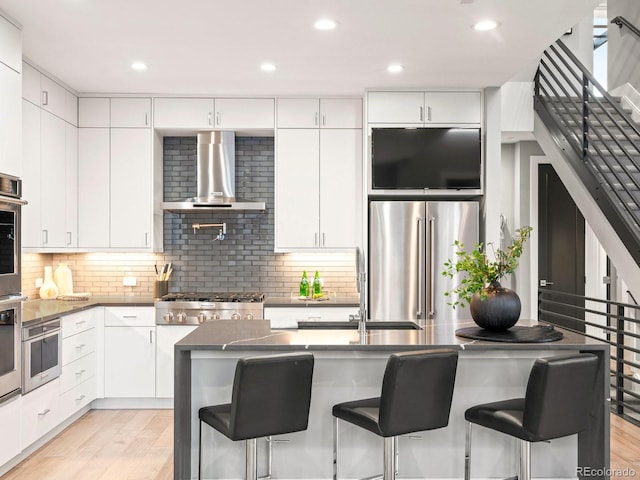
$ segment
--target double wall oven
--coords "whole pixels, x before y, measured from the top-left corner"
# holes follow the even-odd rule
[[[21,387],[22,363],[22,345],[21,302],[24,298],[21,294],[21,208],[25,203],[21,198],[22,189],[20,179],[8,175],[0,174],[0,402],[20,393]]]

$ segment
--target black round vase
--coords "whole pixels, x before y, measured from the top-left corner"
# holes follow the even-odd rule
[[[487,298],[483,300],[478,292],[474,294],[470,303],[470,312],[474,321],[478,326],[487,330],[499,331],[508,329],[516,324],[519,318],[521,310],[521,303],[518,295],[513,291],[507,288],[503,288],[499,283],[493,282],[484,290]]]

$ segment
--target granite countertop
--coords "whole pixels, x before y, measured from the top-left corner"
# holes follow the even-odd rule
[[[23,325],[37,321],[52,319],[58,316],[77,312],[98,306],[154,306],[154,299],[150,297],[132,296],[93,296],[85,301],[69,301],[52,299],[50,300],[44,300],[40,299],[28,300],[22,302],[22,321]]]
[[[447,346],[464,350],[540,350],[575,349],[581,347],[592,350],[603,350],[609,347],[606,343],[590,339],[584,336],[560,329],[564,334],[564,338],[558,341],[546,343],[504,343],[463,339],[454,335],[457,329],[475,325],[472,321],[458,322],[441,325],[429,325],[420,330],[370,330],[361,335],[357,330],[272,330],[268,320],[254,320],[252,321],[211,321],[204,324],[176,344],[177,350],[228,350],[259,351],[272,350],[295,351],[303,350],[332,351],[342,350],[359,351],[394,351]],[[537,321],[527,320],[519,320],[518,326],[534,326],[539,325]]]
[[[324,300],[310,300],[312,299],[301,300],[295,297],[265,297],[264,307],[334,307],[336,306],[359,307],[359,298],[356,296],[337,296]]]

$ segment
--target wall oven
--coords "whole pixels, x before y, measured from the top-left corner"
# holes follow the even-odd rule
[[[61,318],[31,324],[23,327],[23,343],[22,347],[23,363],[23,388],[22,393],[27,393],[44,384],[60,376],[62,368],[62,360],[61,355],[62,349]]]

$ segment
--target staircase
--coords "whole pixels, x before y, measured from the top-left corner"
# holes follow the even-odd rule
[[[537,118],[536,136],[547,154],[552,147],[565,164],[555,168],[589,223],[596,232],[605,249],[616,265],[632,263],[634,274],[621,272],[629,285],[635,280],[640,281],[640,182],[640,126],[631,119],[630,111],[622,107],[619,98],[611,97],[564,44],[559,40],[544,53],[535,80],[535,106]],[[621,249],[626,250],[626,255],[622,252],[615,258],[615,253]],[[610,238],[614,244],[607,245],[606,238]],[[598,228],[597,222],[605,222]]]

